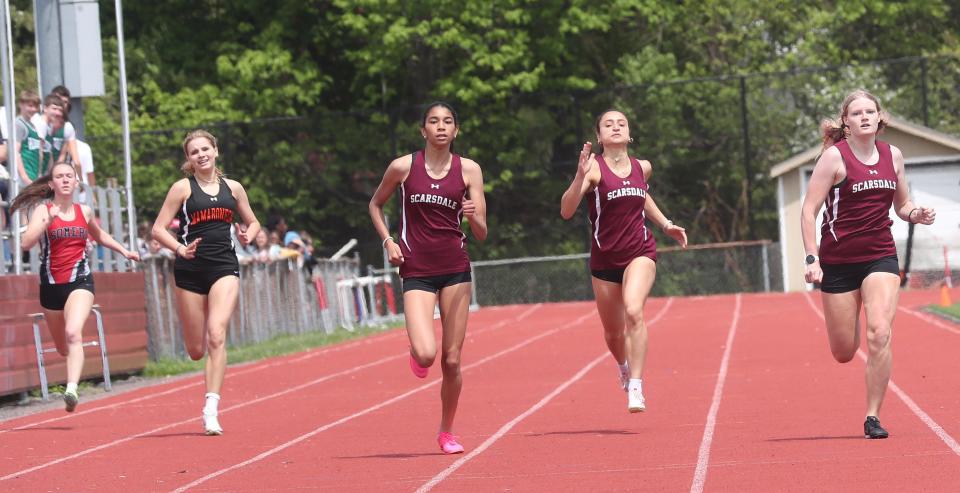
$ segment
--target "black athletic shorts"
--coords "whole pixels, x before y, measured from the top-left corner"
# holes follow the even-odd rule
[[[595,270],[591,270],[591,275],[596,278],[602,280],[619,284],[623,284],[623,277],[625,272],[625,268],[621,268],[619,269]]]
[[[820,288],[823,293],[844,293],[860,289],[863,281],[869,274],[876,272],[884,272],[899,275],[899,268],[897,255],[893,255],[870,261],[857,263],[843,264],[820,264],[823,272],[823,276]]]
[[[82,289],[95,294],[93,276],[84,276],[70,283],[58,284],[52,284],[41,282],[39,291],[40,297],[40,303],[43,308],[50,310],[62,311],[69,296],[74,290]]]
[[[403,279],[403,293],[412,290],[421,290],[436,293],[443,288],[453,285],[472,281],[471,272],[467,271],[464,272],[435,276],[407,278]]]
[[[239,277],[239,272],[238,268],[230,267],[199,271],[176,269],[174,271],[175,285],[179,288],[199,294],[204,295],[208,294],[213,284],[221,278],[228,276],[234,276]]]

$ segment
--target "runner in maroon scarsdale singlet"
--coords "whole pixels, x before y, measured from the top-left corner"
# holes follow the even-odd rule
[[[64,394],[65,409],[73,413],[79,401],[77,387],[83,366],[82,330],[94,302],[94,283],[87,261],[86,252],[88,237],[132,260],[139,260],[139,254],[127,250],[107,233],[100,228],[90,207],[73,203],[73,194],[79,183],[72,165],[58,163],[45,175],[40,177],[24,189],[11,204],[11,213],[21,208],[28,209],[35,205],[26,230],[21,237],[21,246],[26,252],[39,242],[41,246],[40,285],[40,301],[47,326],[55,343],[58,353],[66,357],[67,385]]]
[[[848,95],[842,103],[838,120],[823,121],[824,150],[813,171],[802,206],[801,227],[806,257],[805,279],[809,283],[819,283],[829,342],[834,358],[843,364],[852,360],[860,347],[859,315],[862,304],[865,313],[868,356],[866,371],[867,401],[864,435],[868,438],[887,438],[888,433],[881,425],[878,417],[890,376],[892,361],[890,343],[900,281],[897,254],[891,231],[890,207],[905,221],[923,224],[933,224],[936,212],[931,208],[915,206],[910,197],[904,169],[904,157],[899,149],[877,139],[878,134],[887,124],[877,97],[859,89]],[[821,206],[825,206],[819,250],[816,242],[815,217]]]
[[[645,411],[645,401],[642,390],[642,377],[647,345],[647,331],[643,316],[643,309],[656,275],[656,247],[653,233],[645,222],[648,217],[667,235],[678,241],[685,248],[687,241],[685,230],[666,218],[657,206],[649,192],[648,180],[652,172],[650,161],[641,161],[629,156],[627,146],[631,141],[628,122],[622,111],[608,110],[597,118],[595,131],[598,143],[603,146],[601,155],[591,154],[591,143],[585,143],[581,152],[576,175],[561,200],[561,215],[566,219],[573,217],[583,197],[587,196],[592,234],[590,264],[593,288],[607,346],[618,365],[621,388],[627,392],[629,412]]]
[[[451,153],[451,145],[459,130],[456,112],[447,103],[435,102],[427,106],[421,122],[421,132],[426,144],[424,150],[397,158],[390,163],[378,188],[368,205],[371,218],[391,264],[399,267],[403,285],[404,313],[410,345],[409,367],[417,377],[425,378],[437,355],[437,345],[433,325],[434,310],[439,300],[442,330],[441,368],[443,375],[441,390],[442,411],[437,441],[443,453],[460,453],[465,450],[451,433],[461,388],[460,357],[466,332],[471,290],[470,264],[466,248],[466,236],[461,229],[461,219],[466,217],[474,237],[482,241],[487,235],[486,212],[481,169],[476,162]],[[398,188],[400,192],[400,228],[398,237],[391,236],[383,217],[383,206]]]

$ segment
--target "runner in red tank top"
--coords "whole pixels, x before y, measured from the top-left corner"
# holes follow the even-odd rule
[[[686,247],[687,240],[684,228],[675,225],[660,211],[649,192],[648,181],[653,169],[651,163],[628,157],[629,125],[624,113],[609,109],[596,119],[596,140],[603,147],[600,155],[591,154],[591,143],[584,144],[579,159],[577,173],[561,199],[561,215],[565,220],[573,217],[583,197],[588,196],[589,214],[592,231],[590,264],[593,288],[607,346],[618,365],[620,383],[628,398],[628,412],[638,412],[646,410],[642,389],[642,377],[647,345],[647,331],[643,316],[643,309],[656,275],[656,247],[652,232],[646,223],[647,217],[666,234]]]
[[[139,260],[139,253],[128,250],[98,226],[92,209],[87,206],[73,203],[73,194],[79,183],[72,165],[57,163],[50,172],[34,181],[21,192],[11,205],[11,213],[21,208],[28,209],[36,205],[31,215],[28,226],[21,239],[22,248],[26,251],[41,242],[40,299],[47,326],[55,343],[58,353],[66,357],[67,375],[67,386],[64,396],[66,410],[73,413],[78,403],[77,385],[82,372],[84,357],[82,342],[82,330],[94,302],[94,284],[86,259],[86,243],[90,238],[132,260]]]
[[[823,121],[824,150],[813,171],[802,207],[801,227],[806,257],[805,281],[820,284],[823,309],[831,350],[836,360],[844,364],[853,359],[860,346],[859,313],[864,306],[869,354],[866,370],[867,403],[864,433],[867,438],[885,438],[889,435],[881,425],[878,417],[890,376],[892,361],[890,343],[900,281],[897,255],[890,228],[892,224],[889,214],[891,205],[903,221],[930,225],[935,221],[935,210],[916,206],[910,199],[904,167],[904,157],[899,149],[876,139],[886,122],[880,103],[874,95],[858,89],[843,100],[838,120]],[[825,205],[819,251],[815,233],[815,215]]]
[[[425,378],[437,355],[437,345],[433,325],[434,310],[439,300],[442,330],[441,368],[443,375],[441,390],[442,411],[437,441],[443,453],[461,453],[464,449],[451,433],[461,388],[460,357],[466,331],[471,292],[470,264],[466,249],[466,236],[461,230],[461,218],[466,217],[474,237],[482,241],[487,235],[486,210],[481,169],[476,162],[451,153],[451,145],[459,130],[456,112],[446,103],[436,102],[427,106],[421,124],[421,133],[426,142],[425,150],[397,158],[390,163],[378,188],[368,205],[371,218],[392,265],[399,266],[403,284],[404,312],[410,345],[409,367],[417,377]],[[397,238],[391,236],[383,217],[383,206],[398,188],[400,192],[400,233]]]

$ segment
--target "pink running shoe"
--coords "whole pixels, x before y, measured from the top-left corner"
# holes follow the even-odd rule
[[[437,441],[442,451],[446,454],[456,454],[464,452],[464,447],[457,442],[457,437],[448,432],[442,432],[438,434]]]
[[[429,367],[421,367],[413,356],[414,355],[410,354],[409,359],[409,365],[412,371],[415,376],[422,379],[427,377],[429,371]]]

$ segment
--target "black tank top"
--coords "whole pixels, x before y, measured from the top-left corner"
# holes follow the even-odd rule
[[[228,185],[223,178],[218,178],[219,188],[217,195],[210,195],[202,190],[195,178],[191,175],[188,179],[191,189],[191,194],[184,202],[177,214],[180,224],[177,240],[185,246],[198,238],[202,238],[195,259],[188,260],[177,256],[174,269],[195,271],[221,269],[238,269],[238,263],[232,238],[233,220],[236,210],[237,204]]]

